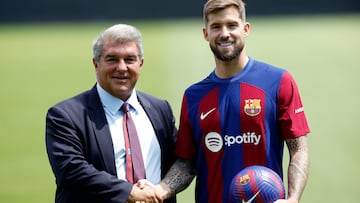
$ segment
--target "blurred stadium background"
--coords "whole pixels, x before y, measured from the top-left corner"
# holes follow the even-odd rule
[[[115,23],[127,23],[135,25],[142,31],[145,45],[145,64],[137,88],[168,100],[171,104],[178,120],[182,94],[187,86],[204,78],[214,67],[212,55],[207,44],[202,37],[202,6],[205,0],[199,1],[187,0],[173,2],[164,0],[152,1],[141,0],[131,1],[56,0],[48,1],[2,0],[0,5],[0,93],[1,97],[0,130],[0,203],[32,202],[41,203],[54,202],[55,181],[47,159],[44,140],[45,116],[47,109],[55,103],[89,88],[96,82],[91,61],[92,54],[91,43],[101,30]],[[359,187],[360,151],[358,144],[360,140],[359,109],[356,105],[360,99],[359,63],[360,43],[360,8],[358,0],[315,0],[307,2],[296,0],[247,0],[248,19],[252,24],[251,34],[247,42],[247,51],[250,56],[287,69],[292,73],[298,83],[312,132],[310,136],[311,169],[309,181],[301,202],[358,202]],[[194,184],[178,196],[179,203],[194,202]],[[288,159],[287,153],[284,158],[286,163]]]

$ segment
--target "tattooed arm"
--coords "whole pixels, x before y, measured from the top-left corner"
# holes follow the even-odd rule
[[[290,160],[288,168],[288,198],[287,202],[292,202],[296,203],[299,202],[307,181],[309,172],[309,162],[308,145],[307,136],[303,136],[293,139],[287,139],[286,142],[289,152],[290,156]]]
[[[180,192],[189,186],[195,176],[195,167],[193,162],[188,160],[178,159],[176,159],[178,160],[174,163],[161,182],[155,186],[157,195],[158,197],[159,198],[163,200],[168,198]]]

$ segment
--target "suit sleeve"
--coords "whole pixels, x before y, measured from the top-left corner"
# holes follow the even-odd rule
[[[103,170],[98,169],[101,164],[96,162],[99,158],[96,152],[92,152],[91,148],[97,149],[96,146],[86,146],[89,142],[96,143],[91,141],[90,130],[83,125],[88,125],[85,116],[77,115],[84,112],[76,111],[74,107],[63,105],[54,107],[49,110],[46,117],[46,146],[49,160],[56,179],[57,189],[57,202],[72,202],[79,200],[89,202],[104,202],[115,203],[126,202],[133,185],[125,181],[120,180],[115,176]],[[92,163],[88,162],[93,159]]]

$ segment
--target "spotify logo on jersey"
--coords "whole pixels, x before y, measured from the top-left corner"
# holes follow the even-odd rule
[[[208,149],[213,152],[217,152],[221,150],[223,146],[223,140],[220,134],[219,134],[215,132],[209,132],[205,137],[205,144]]]
[[[208,149],[212,152],[219,152],[222,148],[223,146],[228,147],[235,147],[238,145],[244,145],[242,144],[249,145],[258,145],[261,141],[261,135],[258,135],[254,132],[247,132],[236,136],[232,135],[225,135],[223,140],[223,138],[219,133],[215,132],[209,132],[205,137],[205,144]]]

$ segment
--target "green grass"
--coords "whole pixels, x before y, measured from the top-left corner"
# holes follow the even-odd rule
[[[253,27],[247,42],[247,51],[250,56],[287,69],[292,73],[298,83],[312,132],[309,137],[310,144],[311,164],[310,178],[301,202],[358,202],[360,176],[357,174],[360,169],[360,149],[358,145],[360,141],[359,109],[357,105],[360,99],[359,64],[360,42],[360,15],[352,15],[268,17],[248,17]],[[0,24],[0,93],[1,97],[0,130],[0,202],[7,203],[27,202],[42,203],[54,202],[55,181],[46,156],[44,140],[45,116],[47,109],[55,103],[91,87],[96,82],[91,61],[91,44],[98,32],[116,22],[93,22],[95,23],[11,24]],[[205,77],[214,67],[213,58],[207,43],[202,36],[202,19],[188,20],[148,21],[131,21],[125,22],[136,25],[143,33],[145,48],[145,62],[141,77],[137,88],[170,101],[178,120],[182,93],[187,86]],[[179,195],[179,203],[194,202],[193,185]]]

